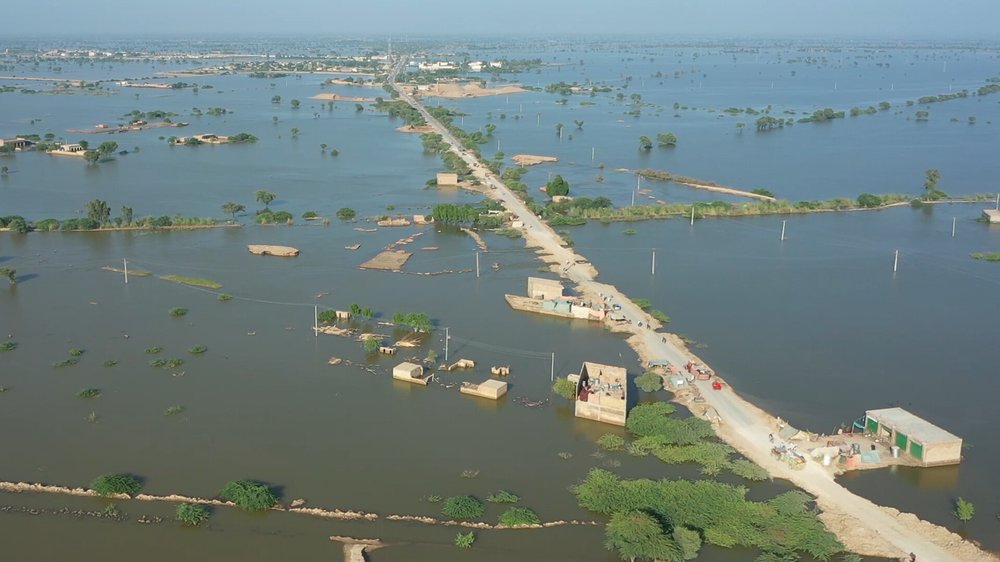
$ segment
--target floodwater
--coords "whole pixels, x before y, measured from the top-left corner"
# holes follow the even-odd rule
[[[322,91],[375,96],[382,90],[318,86],[323,77],[265,79],[213,76],[184,79],[202,84],[201,91],[128,90],[112,95],[1,94],[0,134],[55,132],[71,141],[85,136],[61,131],[112,121],[132,109],[175,111],[190,127],[85,137],[94,144],[111,139],[132,153],[92,167],[74,159],[29,153],[3,158],[11,173],[0,181],[0,213],[39,219],[76,217],[94,197],[145,215],[219,216],[227,200],[256,209],[252,192],[264,188],[279,195],[270,207],[296,215],[296,226],[252,226],[194,231],[0,234],[0,264],[18,269],[19,285],[0,290],[0,335],[10,334],[20,347],[0,357],[0,433],[8,453],[0,457],[0,478],[83,486],[104,472],[130,472],[142,476],[146,492],[213,496],[229,479],[252,478],[276,485],[285,501],[301,497],[320,507],[434,516],[439,508],[426,497],[514,491],[545,520],[588,519],[566,488],[596,465],[633,477],[697,477],[697,469],[596,451],[595,439],[616,429],[574,419],[568,405],[549,393],[550,377],[575,371],[584,359],[641,368],[622,339],[595,326],[515,313],[503,301],[503,293],[522,294],[540,264],[521,242],[488,234],[480,271],[426,277],[356,269],[385,245],[417,232],[407,272],[475,269],[476,244],[457,230],[430,226],[360,231],[374,215],[427,213],[436,202],[476,202],[474,194],[424,189],[441,164],[383,115],[344,102],[331,109],[308,97]],[[953,205],[933,209],[790,217],[784,244],[778,217],[613,224],[568,229],[583,254],[630,296],[647,298],[673,318],[671,328],[700,342],[697,351],[750,399],[800,426],[823,432],[891,402],[905,406],[967,439],[966,460],[960,468],[868,472],[843,480],[867,498],[915,512],[999,549],[986,514],[998,511],[991,468],[1000,456],[985,430],[992,424],[990,365],[996,361],[990,319],[1000,268],[968,258],[969,252],[998,250],[1000,230],[973,221],[983,205]],[[565,51],[511,52],[503,56],[569,63],[517,77],[526,84],[624,80],[650,104],[637,119],[609,93],[556,104],[557,95],[541,93],[443,102],[464,111],[469,131],[493,119],[502,152],[558,155],[560,163],[533,168],[524,178],[533,188],[554,172],[570,179],[572,193],[629,202],[635,178],[614,168],[654,167],[801,200],[901,191],[918,194],[926,167],[940,168],[944,190],[955,193],[989,191],[999,163],[989,155],[998,99],[972,98],[931,105],[929,123],[907,121],[915,107],[761,134],[737,131],[721,108],[767,105],[798,111],[892,102],[978,85],[998,72],[994,50],[901,50],[834,56],[826,64],[788,63],[792,48],[730,54],[718,48],[609,47],[593,52],[574,44]],[[209,553],[215,559],[337,559],[339,546],[325,540],[331,534],[381,538],[397,545],[378,552],[378,560],[450,560],[465,555],[451,545],[455,530],[415,524],[329,522],[287,514],[250,515],[218,509],[206,531],[135,523],[140,513],[170,518],[170,507],[122,502],[128,522],[0,512],[5,548],[19,559],[47,559],[66,554],[39,538],[57,534],[73,545],[98,536],[123,544],[90,552],[107,560]],[[372,307],[383,321],[398,311],[428,311],[438,327],[423,346],[391,358],[368,356],[353,339],[312,335],[313,307],[345,309],[351,303]],[[476,559],[572,559],[610,561],[599,526],[480,533]],[[490,365],[511,364],[510,394],[498,404],[459,395],[457,387],[415,387],[391,380],[392,364],[443,349],[446,327],[450,358],[469,357],[479,366],[441,376],[447,384],[486,379]],[[177,65],[114,62],[113,67],[63,65],[67,78],[147,77]],[[254,146],[168,147],[160,136],[245,131],[261,138]],[[7,495],[2,505],[100,509],[101,500]],[[643,183],[658,198],[680,202],[717,198],[671,184]],[[303,252],[293,260],[252,256],[244,248],[251,243],[293,244]],[[670,130],[680,137],[678,148],[638,152],[637,137]],[[950,501],[958,494],[974,502],[981,517],[962,527],[950,514]],[[208,278],[224,284],[217,292],[177,285],[156,277],[169,274]],[[100,268],[124,261],[155,275],[128,279]],[[744,560],[752,553],[705,548],[703,561]],[[777,483],[750,485],[754,497],[768,497],[786,487]],[[86,350],[76,366],[53,368],[73,347]],[[185,359],[176,370],[149,367],[153,357]],[[225,116],[190,117],[190,108],[225,107]],[[341,222],[332,215],[342,206],[358,210],[359,222]],[[329,226],[297,219],[307,209],[332,218]],[[20,67],[11,73],[49,76],[51,69]],[[369,328],[395,338],[406,334],[372,322]],[[91,386],[103,394],[85,401],[75,393]],[[892,252],[901,249],[901,270],[892,275]],[[167,314],[173,306],[190,310],[182,319]],[[209,347],[203,356],[186,352],[195,344]],[[701,109],[673,111],[674,100]],[[337,158],[321,152],[321,142],[339,151]],[[656,276],[650,276],[652,248],[657,252]],[[180,415],[164,415],[170,405],[184,406]],[[354,363],[329,366],[331,355]],[[678,69],[681,78],[652,79]],[[605,182],[593,181],[604,162]]]

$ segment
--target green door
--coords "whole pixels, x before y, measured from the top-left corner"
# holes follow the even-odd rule
[[[866,424],[867,431],[874,434],[878,432],[879,427],[879,423],[876,419],[868,418]]]
[[[908,442],[908,439],[906,435],[898,432],[895,435],[895,444],[900,447],[901,450],[905,451],[909,448],[907,446]]]
[[[910,441],[910,452],[912,456],[919,460],[923,460],[923,445],[914,441]]]

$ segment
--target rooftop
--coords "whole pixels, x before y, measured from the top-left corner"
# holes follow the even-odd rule
[[[896,407],[876,410],[870,410],[866,412],[867,416],[876,419],[881,425],[887,425],[908,437],[924,444],[935,442],[941,442],[961,440],[961,438],[901,408]]]

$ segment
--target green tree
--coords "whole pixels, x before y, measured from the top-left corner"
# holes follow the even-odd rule
[[[608,550],[616,551],[622,560],[632,561],[641,560],[655,560],[665,562],[682,562],[683,552],[679,544],[670,536],[665,533],[663,527],[652,515],[639,511],[614,513],[606,527],[606,538],[605,545]]]
[[[546,184],[546,193],[551,197],[568,195],[569,191],[569,184],[559,173],[555,177]]]
[[[955,504],[955,514],[962,522],[967,522],[973,519],[975,512],[974,505],[961,497],[957,497]]]
[[[343,220],[348,220],[353,219],[356,215],[356,211],[348,207],[344,207],[339,209],[336,213],[337,217]]]
[[[76,144],[79,144],[86,151],[89,147],[89,142],[86,140],[81,140]]]
[[[552,390],[554,393],[568,400],[574,400],[576,396],[576,385],[572,382],[565,378],[561,377],[553,382]]]
[[[120,494],[125,494],[131,496],[136,494],[142,486],[139,480],[133,476],[126,474],[106,474],[99,477],[92,482],[90,487],[101,496],[108,496]]]
[[[299,108],[301,103],[300,100],[296,99],[292,99],[291,101],[291,105],[292,109],[297,109]]]
[[[565,126],[561,123],[557,123],[555,127],[556,132],[559,137],[561,138],[564,127]]]
[[[274,104],[279,104],[281,101],[281,96],[279,95],[273,95],[271,99],[271,103]],[[277,119],[275,116],[274,120],[276,121]]]
[[[0,176],[7,176],[9,172],[9,170],[8,166],[0,166]]]
[[[255,200],[260,203],[264,205],[266,211],[269,211],[269,205],[276,198],[276,194],[269,192],[265,190],[257,190],[255,193]]]
[[[574,124],[576,125],[576,129],[578,130],[582,130],[583,129],[584,121],[582,120],[574,120]]]
[[[925,195],[925,200],[936,200],[947,196],[944,192],[938,189],[937,185],[941,175],[938,169],[929,169],[925,171],[925,179],[924,183]]]
[[[364,106],[361,104],[356,102],[355,107],[356,112],[363,112],[364,110]]]
[[[653,144],[649,137],[642,135],[644,136],[640,136],[639,143],[639,148],[642,150],[649,150],[652,148]]]
[[[189,526],[197,526],[209,519],[209,510],[204,506],[199,504],[181,503],[176,507],[176,519]]]
[[[109,220],[111,211],[107,202],[99,199],[94,199],[87,203],[87,214],[88,218],[101,224],[106,224]]]
[[[122,225],[128,226],[132,225],[134,218],[134,213],[132,208],[127,206],[122,206],[120,210],[120,217]]]
[[[662,379],[658,373],[652,371],[648,371],[640,375],[635,378],[635,382],[638,387],[645,392],[655,392],[663,388]]]
[[[466,495],[467,496],[454,496],[446,499],[441,511],[443,515],[452,519],[474,519],[482,516],[485,510],[484,504],[475,497]]]
[[[236,218],[236,214],[240,213],[245,211],[245,206],[241,204],[233,202],[227,202],[222,205],[222,210],[226,213],[231,215],[234,221]]]
[[[89,164],[93,164],[97,162],[100,158],[100,154],[96,151],[90,150],[85,150],[83,156],[84,160]]]
[[[10,285],[16,284],[17,280],[17,276],[15,268],[4,267],[0,267],[0,277],[6,277],[8,280]]]
[[[857,198],[857,202],[859,206],[867,208],[873,208],[881,206],[882,202],[882,198],[874,194],[866,193],[861,193]]]
[[[117,151],[118,147],[118,143],[114,141],[106,141],[101,143],[97,149],[98,154],[102,156],[106,156],[112,154]]]
[[[663,147],[672,147],[676,146],[677,142],[677,138],[675,134],[671,132],[666,133],[661,133],[657,134],[657,142],[658,146]]]
[[[277,503],[277,497],[268,486],[259,482],[247,480],[230,481],[218,495],[224,500],[231,501],[238,507],[245,510],[264,510],[269,509]]]
[[[293,127],[291,130],[291,134],[293,138],[297,137],[299,133],[300,132],[298,128]]]
[[[484,131],[488,136],[492,136],[496,129],[496,125],[492,123],[487,123],[484,127]]]

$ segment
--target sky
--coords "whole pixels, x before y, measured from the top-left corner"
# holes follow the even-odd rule
[[[1000,0],[569,0],[164,0],[90,0],[68,3],[63,0],[4,1],[4,33],[11,35],[169,35],[255,33],[291,34],[298,33],[350,36],[368,35],[461,36],[515,34],[547,35],[620,34],[751,37],[756,36],[788,36],[985,39],[1000,38]]]

